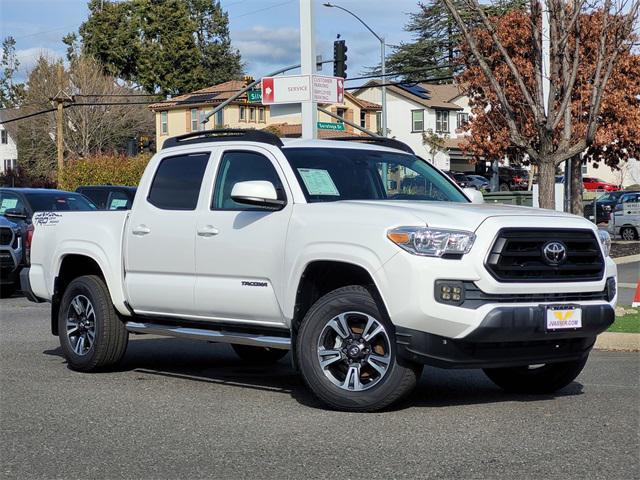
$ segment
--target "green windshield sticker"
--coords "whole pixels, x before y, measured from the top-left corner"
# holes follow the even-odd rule
[[[112,210],[116,210],[119,208],[126,207],[127,203],[127,199],[112,199],[109,209]]]
[[[320,195],[339,196],[340,194],[333,181],[328,171],[323,169],[301,168],[297,168],[310,195]]]
[[[4,213],[7,209],[11,209],[16,207],[18,200],[17,198],[3,198],[0,207],[0,213]]]

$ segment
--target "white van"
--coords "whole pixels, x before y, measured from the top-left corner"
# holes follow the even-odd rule
[[[638,240],[640,237],[640,192],[630,192],[621,196],[611,218],[609,225],[610,232],[615,236],[619,235],[624,240]]]

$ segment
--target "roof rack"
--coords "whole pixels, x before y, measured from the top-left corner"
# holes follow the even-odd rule
[[[207,142],[216,142],[234,140],[239,140],[252,141],[270,144],[281,148],[284,145],[278,136],[272,133],[265,131],[250,129],[214,129],[212,130],[205,130],[181,135],[169,138],[162,144],[162,149],[183,145],[196,144]]]
[[[390,148],[396,149],[412,154],[416,154],[411,147],[405,143],[395,139],[378,136],[347,136],[345,137],[341,137],[325,138],[326,140],[345,141],[358,141],[366,143],[373,143]]]

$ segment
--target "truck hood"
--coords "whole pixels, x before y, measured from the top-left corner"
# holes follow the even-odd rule
[[[399,200],[383,201],[349,200],[338,203],[361,207],[365,211],[361,213],[366,216],[369,210],[372,216],[381,209],[389,210],[404,214],[411,214],[429,226],[470,231],[475,231],[487,218],[504,216],[517,217],[547,217],[557,225],[561,218],[581,219],[589,222],[581,217],[551,210],[500,204],[480,204],[445,202],[413,201],[403,201]]]

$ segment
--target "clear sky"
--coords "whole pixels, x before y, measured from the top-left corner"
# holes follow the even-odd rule
[[[259,76],[281,67],[299,62],[299,0],[222,0],[222,5],[229,12],[232,43],[241,52],[248,74]],[[56,56],[64,56],[65,46],[60,39],[66,34],[76,30],[88,15],[87,0],[0,0],[0,27],[2,39],[11,34],[17,41],[16,47],[21,64],[21,78],[33,64],[34,59],[42,52]],[[355,19],[346,13],[334,8],[327,8],[322,5],[326,0],[314,0],[316,4],[316,35],[317,53],[328,59],[333,55],[332,43],[338,33],[348,44],[348,77],[360,76],[365,68],[377,64],[380,54],[379,42]],[[411,38],[403,29],[408,19],[407,13],[417,11],[417,0],[337,0],[333,3],[340,5],[356,13],[375,31],[386,38],[386,43],[393,45]],[[332,75],[331,67],[327,64],[322,73]]]

